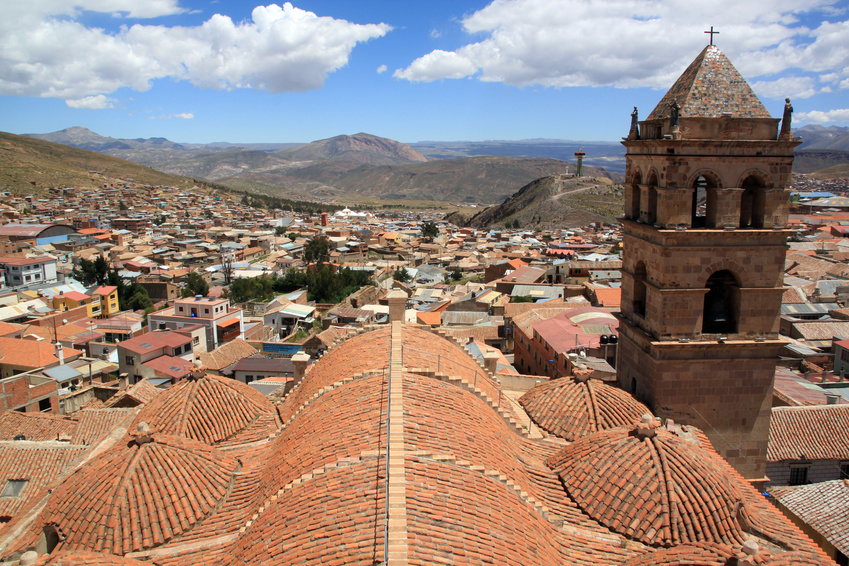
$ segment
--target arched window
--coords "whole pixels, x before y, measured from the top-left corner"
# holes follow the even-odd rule
[[[746,178],[741,185],[743,192],[741,199],[740,216],[740,228],[763,228],[764,225],[766,197],[765,188],[763,182],[757,176],[751,175]]]
[[[739,311],[739,283],[733,274],[727,270],[720,270],[711,275],[707,281],[706,286],[708,290],[704,299],[703,324],[702,332],[708,334],[724,334],[737,332]]]
[[[717,185],[716,181],[712,176],[700,175],[693,183],[692,190],[692,211],[691,224],[693,228],[701,228],[706,226],[707,210],[715,208],[716,191]]]
[[[647,179],[648,192],[647,215],[647,222],[654,225],[657,221],[657,188],[658,183],[656,171],[652,169]]]
[[[636,266],[633,278],[633,313],[645,318],[646,310],[646,280],[647,274],[645,265],[641,260]]]
[[[641,173],[638,169],[633,176],[631,183],[631,185],[630,219],[637,220],[641,217],[641,188],[642,178]]]

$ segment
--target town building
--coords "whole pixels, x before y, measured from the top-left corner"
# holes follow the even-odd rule
[[[244,338],[244,331],[242,309],[230,307],[230,299],[198,296],[176,300],[172,306],[148,315],[148,322],[150,330],[178,330],[186,326],[202,325],[205,329],[206,335],[204,349],[209,352],[222,344],[237,338]]]

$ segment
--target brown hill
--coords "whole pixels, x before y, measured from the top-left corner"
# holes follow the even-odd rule
[[[563,175],[556,175],[538,179],[526,185],[500,205],[487,208],[464,222],[460,217],[450,218],[452,222],[483,229],[491,226],[517,223],[521,228],[559,228],[580,227],[598,221],[611,221],[621,214],[623,205],[623,192],[621,187],[606,177],[578,177]]]
[[[44,188],[61,187],[94,188],[112,179],[133,180],[136,184],[149,185],[164,185],[180,187],[190,187],[194,185],[193,180],[160,172],[142,165],[94,152],[24,136],[0,132],[0,188],[17,192],[38,193]]]

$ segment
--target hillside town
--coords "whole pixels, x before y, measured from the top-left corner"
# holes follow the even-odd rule
[[[572,229],[531,230],[509,222],[486,230],[453,226],[435,211],[390,209],[295,212],[201,185],[190,191],[115,178],[97,189],[52,186],[44,196],[0,195],[0,562],[15,564],[65,564],[43,561],[55,551],[121,558],[113,564],[311,563],[308,556],[337,556],[336,563],[392,563],[397,549],[414,564],[416,553],[459,564],[422,525],[438,519],[469,530],[467,552],[496,552],[491,563],[673,564],[683,554],[743,564],[846,564],[849,544],[849,179],[825,181],[797,174],[786,188],[789,206],[737,227],[712,221],[714,187],[708,186],[707,204],[682,221],[658,204],[658,182],[628,176],[623,218]],[[681,408],[673,419],[659,411],[678,402],[656,392],[663,377],[633,377],[628,371],[717,353],[735,342],[744,354],[768,346],[778,353],[766,390],[763,450],[737,448],[745,442],[720,431],[713,415],[693,423]],[[699,283],[699,333],[684,320],[686,284],[670,283],[633,257],[656,245],[699,262],[705,244],[668,242],[702,231],[725,247],[752,251],[751,265],[782,250],[770,241],[788,241],[773,267],[780,276],[774,285],[744,279],[729,285],[742,297],[776,297],[778,316],[758,311],[730,323],[739,295],[712,300],[726,282]],[[342,531],[348,521],[376,532],[383,516],[345,493],[383,490],[378,511],[402,530],[372,535],[376,556],[358,561],[368,545]],[[643,122],[626,143],[639,144],[651,127],[675,127],[662,143],[684,143],[675,114]],[[689,406],[726,405],[719,390],[726,367],[715,361],[716,389]],[[309,504],[311,492],[334,502],[312,519],[293,510]],[[438,486],[468,505],[459,511],[430,498]],[[625,495],[619,465],[646,472]],[[595,503],[602,495],[623,502],[614,514]],[[407,467],[407,495],[390,480]],[[715,260],[721,275],[743,260]],[[328,529],[328,541],[306,536],[316,528]],[[651,301],[675,295],[661,313]],[[649,505],[659,493],[681,500]],[[266,477],[268,461],[277,466],[278,478]],[[387,487],[375,487],[373,477],[387,477]],[[285,524],[285,543],[266,542],[279,535]],[[396,432],[406,444],[393,452]],[[459,487],[477,481],[474,495]],[[470,516],[482,504],[493,511]]]

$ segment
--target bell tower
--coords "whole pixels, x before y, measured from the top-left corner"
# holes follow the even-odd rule
[[[753,481],[763,480],[775,367],[781,345],[778,336],[786,248],[789,195],[787,188],[796,144],[790,133],[790,103],[779,135],[779,119],[772,118],[741,75],[717,46],[709,45],[699,54],[644,121],[638,121],[635,107],[630,135],[622,141],[627,150],[623,244],[622,296],[618,374],[619,385],[649,405],[657,415],[702,428],[717,449],[744,477]]]

